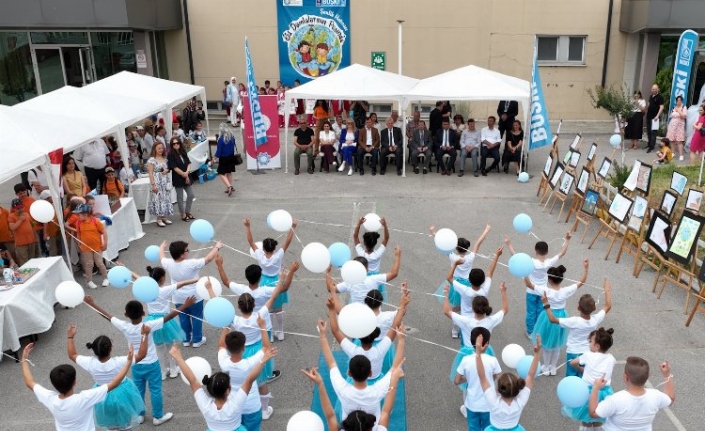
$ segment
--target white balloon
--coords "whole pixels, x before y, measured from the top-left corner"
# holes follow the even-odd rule
[[[343,280],[350,285],[355,285],[363,282],[367,276],[367,272],[363,264],[355,260],[351,260],[343,264],[341,268],[341,275]]]
[[[208,277],[204,276],[199,279],[196,285],[196,290],[197,296],[204,300],[212,299],[205,285],[207,279],[210,279],[212,289],[215,297],[219,297],[222,293],[222,286],[220,282],[214,277]]]
[[[67,281],[64,281],[57,285],[55,292],[56,300],[62,305],[66,307],[75,307],[83,302],[85,295],[84,291],[81,285],[71,279]]]
[[[51,222],[54,218],[55,214],[54,206],[46,200],[35,200],[31,205],[29,209],[30,214],[34,220],[40,223],[47,223]]]
[[[380,216],[374,213],[370,213],[364,216],[365,220],[363,224],[366,231],[374,232],[379,231],[382,227],[381,220]]]
[[[201,357],[195,356],[189,358],[185,360],[186,363],[192,371],[196,379],[196,381],[200,384],[204,376],[208,375],[212,375],[212,369],[210,365],[207,360]],[[185,378],[183,373],[181,373],[181,378],[184,383],[189,384],[188,380]]]
[[[316,273],[324,273],[330,264],[330,254],[326,246],[317,242],[307,244],[302,251],[301,260],[305,268],[311,272]]]
[[[342,308],[338,316],[338,323],[341,331],[347,336],[351,338],[361,338],[369,335],[374,331],[377,326],[377,319],[372,309],[365,305],[360,303],[351,303]]]
[[[270,220],[271,226],[273,229],[279,232],[287,232],[291,229],[293,221],[292,217],[287,211],[283,210],[274,210],[270,215],[268,219]]]
[[[293,415],[288,422],[286,431],[324,431],[324,425],[322,419],[316,414],[310,411],[300,411]]]
[[[458,238],[456,233],[452,230],[447,228],[443,228],[438,230],[434,238],[435,246],[440,250],[445,252],[449,252],[457,247]]]
[[[263,245],[262,241],[258,241],[255,243],[258,249],[263,249]],[[249,250],[249,252],[251,257],[255,258],[255,249],[254,251],[251,247]]]
[[[508,344],[502,351],[502,359],[506,366],[515,369],[520,359],[526,355],[524,348],[517,344]]]

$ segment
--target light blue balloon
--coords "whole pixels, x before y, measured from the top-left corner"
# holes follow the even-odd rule
[[[527,355],[522,357],[517,364],[516,369],[517,369],[517,373],[520,377],[525,379],[527,378],[530,367],[533,360],[533,356]],[[538,377],[540,373],[541,364],[539,363],[536,373],[535,377]]]
[[[576,376],[569,376],[562,379],[557,386],[557,395],[562,404],[570,408],[576,408],[585,405],[588,401],[590,393],[588,388],[588,384],[582,379]]]
[[[511,274],[517,277],[523,278],[530,275],[534,270],[534,264],[532,258],[528,254],[524,253],[517,253],[510,258],[508,266]]]
[[[132,279],[132,275],[130,270],[123,266],[115,266],[108,271],[108,279],[111,285],[117,288],[121,289],[127,287]]]
[[[150,245],[145,249],[144,254],[145,258],[150,262],[154,263],[159,262],[160,250],[159,246],[154,245]]]
[[[522,183],[524,183],[528,182],[530,178],[528,173],[526,172],[521,172],[518,177],[518,181]]]
[[[609,142],[611,146],[616,148],[617,147],[621,144],[622,140],[621,135],[617,134],[614,134],[610,137]]]
[[[330,259],[332,265],[338,268],[342,267],[344,263],[351,259],[351,251],[349,247],[345,244],[341,242],[336,242],[329,247]]]
[[[223,328],[232,324],[235,316],[235,309],[231,302],[224,298],[220,297],[218,297],[208,300],[204,308],[204,316],[206,321],[211,325],[218,328]]]
[[[272,215],[271,211],[270,213],[267,217],[266,223],[269,228],[272,229],[273,229],[271,223],[271,213]]]
[[[159,292],[159,286],[157,282],[152,278],[147,276],[139,277],[133,284],[132,291],[134,297],[141,302],[149,303],[157,299]]]
[[[532,220],[530,216],[524,213],[519,213],[521,214],[516,215],[513,221],[513,225],[516,231],[520,233],[530,233],[532,226]]]
[[[190,233],[193,239],[198,242],[203,243],[207,243],[213,240],[214,236],[214,229],[210,222],[203,219],[199,219],[192,222],[190,226]]]

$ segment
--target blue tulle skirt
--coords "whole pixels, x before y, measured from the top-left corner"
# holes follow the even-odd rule
[[[395,347],[393,343],[388,350],[383,360],[382,368],[380,376],[383,376],[392,368],[394,360],[395,354]],[[359,339],[353,339],[352,341],[356,346],[361,346],[361,343]],[[379,345],[380,340],[376,340],[373,342],[373,346]],[[373,384],[373,380],[368,378],[368,385]]]
[[[563,415],[576,421],[587,423],[597,423],[604,422],[604,418],[594,418],[590,416],[588,402],[581,406],[576,408],[571,408],[564,406],[562,408]],[[613,389],[609,386],[605,386],[599,391],[598,398],[598,402],[602,401],[606,398],[614,393]],[[588,388],[591,393],[592,390],[592,385],[589,385]]]
[[[262,371],[258,377],[257,380],[258,385],[266,384],[267,379],[273,374],[274,368],[274,359],[270,359],[264,366]],[[261,340],[257,342],[250,345],[246,345],[243,355],[243,358],[248,358],[253,356],[259,352],[262,348],[262,344]]]
[[[566,377],[570,376],[574,376],[582,378],[583,374],[574,368],[570,365],[570,361],[571,361],[576,358],[581,356],[581,354],[577,354],[567,353],[566,356],[566,362],[568,362],[566,365]]]
[[[185,333],[180,326],[179,319],[174,318],[164,323],[162,328],[151,332],[153,337],[154,343],[158,345],[165,344],[171,345],[175,342],[182,342],[186,337]],[[146,321],[156,320],[166,316],[166,314],[150,314],[146,316]]]
[[[531,338],[533,344],[536,345],[536,336],[537,334],[541,336],[542,349],[559,349],[565,347],[567,343],[568,330],[557,324],[551,323],[548,318],[546,311],[544,309],[538,319],[534,328]],[[553,313],[556,318],[564,318],[568,316],[565,309],[552,309]]]
[[[279,275],[273,276],[263,275],[261,277],[259,285],[263,287],[272,287],[276,286],[279,281]],[[283,305],[289,303],[289,297],[288,292],[281,292],[277,297],[272,307],[273,310],[281,309]]]
[[[120,385],[108,393],[106,399],[102,402],[94,406],[95,420],[96,425],[101,428],[129,428],[139,426],[139,416],[145,409],[145,405],[138,389],[131,379],[126,378]],[[94,388],[100,386],[96,384]]]
[[[455,289],[452,284],[450,284],[449,297],[448,296],[450,305],[455,308],[460,307],[461,303],[461,295]],[[443,304],[444,298],[444,287],[449,284],[446,279],[445,281],[441,283],[435,293],[437,296],[439,302]],[[466,286],[470,287],[469,279],[457,277],[454,277],[454,280]]]
[[[490,425],[483,431],[525,431],[525,428],[519,424],[515,426],[515,427],[507,429],[500,429],[495,427],[491,425]]]
[[[457,354],[452,364],[449,378],[452,384],[455,384],[455,377],[457,373],[457,369],[464,358],[475,353],[475,351],[473,347],[462,346],[460,350]],[[492,347],[489,345],[485,352],[486,354],[494,357],[495,355]],[[467,382],[466,382],[459,385],[458,386],[461,391],[467,390]]]

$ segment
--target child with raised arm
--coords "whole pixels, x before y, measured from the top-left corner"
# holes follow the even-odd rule
[[[560,325],[562,327],[568,329],[568,333],[566,355],[566,360],[569,364],[566,368],[566,376],[573,376],[582,377],[582,372],[571,365],[573,360],[581,355],[590,351],[589,334],[597,328],[602,322],[607,314],[611,309],[612,304],[611,295],[611,285],[608,279],[605,278],[604,286],[605,298],[605,304],[602,310],[594,314],[591,314],[596,310],[595,299],[589,294],[585,294],[580,297],[578,305],[579,316],[568,317],[564,318],[556,318],[551,308],[548,299],[545,294],[542,298],[542,302],[544,306],[549,305],[546,309],[547,318],[551,323]]]
[[[627,388],[614,394],[600,402],[598,400],[600,391],[608,382],[603,378],[599,378],[595,381],[590,394],[589,405],[590,415],[594,418],[601,418],[605,420],[604,431],[620,431],[628,429],[651,431],[653,421],[657,412],[671,405],[676,399],[674,384],[669,362],[660,363],[660,371],[665,380],[662,391],[645,387],[649,377],[649,365],[647,361],[638,357],[627,357],[623,379]]]
[[[105,400],[94,406],[95,422],[98,427],[108,429],[128,429],[139,426],[141,415],[145,407],[138,389],[129,377],[125,377],[117,388],[109,392]],[[104,335],[100,335],[91,343],[87,343],[86,347],[94,352],[94,356],[84,356],[77,353],[74,340],[77,329],[75,325],[70,325],[67,332],[67,349],[68,355],[71,360],[90,374],[95,382],[94,388],[112,381],[130,361],[127,356],[111,356],[112,350],[112,340]],[[135,362],[142,360],[147,353],[147,335],[151,330],[145,324],[142,328],[142,340],[138,351],[134,358]]]
[[[459,294],[461,298],[460,307],[460,314],[466,316],[472,315],[472,301],[475,296],[487,296],[491,287],[491,283],[499,258],[504,250],[500,246],[496,251],[495,255],[491,263],[487,276],[483,270],[478,268],[471,269],[469,273],[469,287],[461,283],[454,280],[455,269],[464,263],[464,259],[459,259],[452,263],[447,277],[447,281]]]
[[[365,304],[372,310],[376,317],[377,322],[377,326],[380,330],[379,336],[373,341],[373,345],[379,344],[384,338],[390,329],[394,327],[394,322],[398,314],[398,308],[387,311],[380,311],[384,300],[382,294],[378,289],[369,291],[365,299]],[[395,355],[395,347],[392,345],[385,356],[382,368],[382,373],[384,374],[391,369]],[[408,293],[408,284],[406,281],[401,284],[402,297]],[[336,305],[336,311],[339,313],[342,306],[338,300],[337,296],[332,295]],[[361,346],[360,339],[354,339],[353,342],[356,345]]]
[[[556,266],[560,258],[564,256],[567,251],[572,232],[568,231],[565,236],[563,244],[558,254],[548,259],[548,244],[544,241],[540,241],[535,244],[535,257],[533,258],[534,270],[529,277],[532,282],[537,285],[547,285],[547,272],[548,268]],[[541,295],[537,295],[532,289],[526,288],[526,317],[525,321],[527,338],[531,338],[536,323],[539,316],[543,310],[541,302]],[[511,254],[514,255],[515,251],[512,245],[509,237],[505,237],[505,242]]]
[[[162,381],[161,365],[160,366],[152,333],[147,333],[147,352],[144,358],[132,367],[132,373],[133,379],[144,401],[147,384],[149,388],[152,408],[153,424],[158,426],[168,421],[173,417],[173,413],[163,411]],[[142,326],[149,325],[151,332],[163,327],[164,323],[172,319],[196,302],[196,298],[192,296],[187,298],[185,302],[178,309],[172,310],[166,317],[144,322],[145,313],[143,305],[139,301],[131,300],[125,306],[125,315],[130,321],[128,322],[115,317],[97,305],[91,296],[86,296],[84,302],[90,306],[108,320],[122,333],[133,348],[139,348],[142,338]],[[144,410],[140,415],[144,417]]]
[[[369,291],[376,289],[385,284],[395,279],[398,275],[400,267],[401,257],[401,248],[397,245],[394,250],[395,258],[392,268],[389,272],[381,274],[369,275],[360,284],[351,285],[346,282],[334,283],[330,273],[332,268],[330,265],[326,273],[326,284],[330,293],[350,293],[350,298],[349,303],[364,303],[365,298]],[[356,257],[355,260],[363,264],[367,272],[368,270],[368,260],[364,257]]]
[[[271,238],[267,238],[262,241],[261,249],[254,240],[252,235],[249,218],[245,218],[243,222],[246,230],[246,238],[262,270],[260,285],[265,287],[276,286],[279,280],[279,275],[282,270],[282,266],[284,254],[289,247],[293,239],[298,220],[293,219],[291,228],[288,233],[284,243],[280,249],[276,249],[277,241]],[[284,340],[283,321],[283,317],[282,306],[289,303],[288,291],[284,291],[279,296],[270,311],[274,318],[274,336],[280,341]]]
[[[470,242],[464,238],[458,238],[457,246],[455,251],[448,254],[451,265],[458,261],[462,260],[463,262],[458,264],[454,269],[453,280],[467,287],[470,287],[469,275],[475,258],[480,246],[491,230],[491,226],[488,223],[482,233],[477,239],[471,251],[470,248]],[[451,283],[448,299],[454,312],[459,313],[460,311],[461,297]],[[439,296],[439,302],[443,302],[442,296],[444,291],[444,287],[448,282],[444,280],[435,293]],[[453,322],[451,334],[452,338],[459,338],[459,329]],[[436,234],[435,226],[430,226],[430,232],[434,237]]]
[[[108,393],[118,387],[126,377],[133,360],[133,348],[129,347],[127,358],[119,373],[109,382],[94,388],[75,393],[76,371],[73,366],[65,364],[54,367],[50,373],[50,380],[56,391],[49,390],[34,381],[28,360],[35,343],[30,343],[24,348],[22,356],[22,375],[25,385],[33,391],[39,402],[43,404],[51,413],[54,418],[56,431],[95,430],[95,425],[93,407],[106,399]]]
[[[511,373],[503,373],[499,375],[494,386],[490,383],[485,370],[482,354],[488,344],[484,342],[482,335],[477,336],[475,354],[477,374],[490,412],[489,419],[490,425],[483,431],[526,431],[519,423],[519,421],[523,410],[529,399],[538,367],[541,348],[541,336],[537,337],[534,349],[533,359],[525,379],[518,377]]]

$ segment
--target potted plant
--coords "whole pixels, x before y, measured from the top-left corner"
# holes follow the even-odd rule
[[[634,113],[635,106],[629,92],[627,90],[626,86],[619,89],[610,86],[606,88],[601,86],[595,86],[594,91],[590,89],[587,91],[590,96],[593,107],[597,109],[603,109],[609,113],[615,120],[616,127],[615,132],[620,134],[622,145],[622,163],[624,163],[624,130],[626,123]]]

